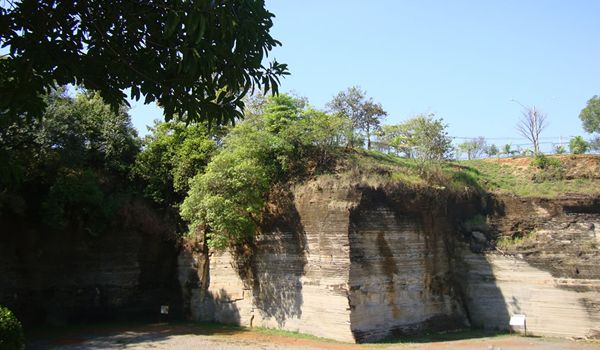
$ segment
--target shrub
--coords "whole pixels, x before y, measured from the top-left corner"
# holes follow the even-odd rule
[[[553,158],[548,157],[541,153],[540,153],[536,155],[532,161],[532,165],[539,169],[547,169],[553,167],[561,167],[562,165],[559,159]]]
[[[540,153],[535,156],[531,164],[535,167],[539,169],[533,176],[533,181],[538,183],[548,181],[562,180],[565,176],[565,172],[562,164],[559,159],[553,158],[548,157]]]
[[[582,154],[586,153],[589,149],[589,144],[580,136],[576,136],[570,140],[569,147],[571,153],[574,154]]]
[[[24,344],[25,341],[22,326],[20,322],[12,312],[7,308],[0,306],[0,350],[17,350],[24,349],[25,345]]]

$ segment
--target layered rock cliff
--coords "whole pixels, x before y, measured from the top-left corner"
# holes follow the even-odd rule
[[[490,216],[488,228],[476,228],[489,234],[499,235],[499,241],[505,243],[481,253],[474,253],[465,242],[459,243],[455,254],[456,274],[462,282],[466,308],[473,325],[488,328],[505,329],[511,314],[526,314],[528,332],[539,335],[598,338],[600,333],[600,206],[597,197],[569,196],[553,200],[527,199],[512,197],[504,197],[498,202],[501,206],[500,214]]]
[[[516,313],[527,314],[528,332],[543,335],[593,337],[598,335],[599,274],[600,258],[596,243],[599,214],[597,199],[576,198],[556,201],[489,196],[471,193],[460,196],[441,189],[416,190],[399,187],[378,188],[342,185],[333,178],[322,178],[273,195],[261,232],[251,248],[234,253],[212,252],[206,269],[196,285],[184,276],[179,280],[189,287],[199,318],[252,326],[276,327],[346,341],[373,341],[389,337],[434,330],[462,328],[468,326],[507,329],[510,316]],[[536,232],[536,250],[509,244],[507,248],[496,250],[494,242],[503,236],[518,237],[532,231]],[[482,218],[474,223],[472,217]]]
[[[0,304],[10,307],[26,326],[59,325],[110,320],[141,319],[156,321],[160,319],[160,305],[171,305],[171,312],[176,314],[181,311],[181,295],[176,277],[178,247],[172,236],[173,229],[143,201],[133,201],[122,207],[114,224],[105,233],[92,235],[86,232],[68,231],[48,232],[31,220],[19,217],[5,217],[0,220],[2,231],[0,238]]]

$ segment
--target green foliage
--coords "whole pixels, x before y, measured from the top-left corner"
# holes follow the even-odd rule
[[[468,160],[479,158],[486,150],[486,143],[485,138],[479,137],[468,141],[466,141],[458,145],[458,149],[463,152],[466,152]]]
[[[12,171],[2,171],[0,179],[0,214],[28,215],[52,230],[68,229],[95,234],[103,232],[110,223],[118,201],[112,193],[123,193],[128,186],[125,177],[139,149],[139,141],[126,112],[122,110],[118,113],[113,112],[97,93],[83,92],[74,97],[67,96],[64,89],[59,89],[44,97],[47,103],[44,118],[27,123],[25,118],[0,129],[0,157],[9,159]]]
[[[447,136],[446,127],[442,119],[436,119],[432,113],[428,115],[419,115],[400,124],[395,125],[385,126],[381,137],[384,143],[398,152],[403,153],[409,158],[414,158],[420,161],[420,163],[444,160],[449,159],[452,149],[451,142],[451,138]]]
[[[597,151],[600,151],[600,137],[595,137],[594,139],[590,140],[589,145],[590,145],[590,149]]]
[[[151,130],[150,134],[143,140],[143,148],[138,156],[132,169],[132,175],[143,183],[145,196],[160,204],[174,205],[182,200],[189,188],[189,180],[198,173],[203,171],[217,147],[218,141],[225,130],[217,129],[210,134],[204,125],[196,123],[187,125],[180,121],[162,122],[157,121]]]
[[[48,96],[48,105],[36,136],[36,140],[44,156],[49,158],[58,157],[61,164],[68,164],[72,166],[79,166],[83,164],[89,164],[95,167],[122,173],[127,173],[136,156],[139,149],[139,142],[136,132],[131,123],[129,116],[123,108],[117,113],[113,112],[97,92],[83,92],[72,98],[64,94],[63,90],[59,90]]]
[[[513,237],[502,236],[496,241],[496,245],[498,248],[507,250],[510,249],[514,249],[526,245],[530,244],[535,243],[536,238],[537,234],[535,231],[531,231],[524,235],[517,236]]]
[[[25,348],[25,339],[21,323],[9,309],[0,305],[0,350],[21,350]]]
[[[443,119],[436,119],[433,114],[428,115],[420,115],[405,122],[411,141],[416,159],[420,159],[428,161],[433,160],[444,160],[449,159],[451,150],[451,140],[446,131],[447,125],[443,124]]]
[[[590,133],[596,132],[600,133],[600,96],[593,96],[587,103],[586,107],[580,112],[579,117],[583,124],[584,130]]]
[[[410,139],[410,134],[409,134],[405,124],[396,124],[394,125],[383,125],[379,137],[380,143],[386,148],[390,149],[395,153],[399,155],[401,154],[408,158],[413,158],[412,145]]]
[[[562,165],[559,159],[555,158],[548,157],[541,153],[535,155],[533,159],[531,164],[537,168],[540,169],[547,169],[553,167],[561,167]]]
[[[221,249],[244,241],[252,237],[261,218],[268,190],[273,183],[302,175],[324,166],[330,166],[337,148],[345,141],[344,129],[349,123],[347,119],[339,116],[331,116],[307,107],[304,101],[283,94],[268,99],[262,107],[258,109],[262,114],[248,116],[225,137],[221,151],[210,161],[204,173],[200,173],[191,180],[189,193],[181,207],[181,216],[189,222],[190,232],[203,231],[207,233],[209,246]]]
[[[488,156],[490,157],[494,156],[498,156],[500,155],[500,151],[496,145],[494,144],[490,145],[485,151]]]
[[[221,152],[209,165],[206,172],[193,179],[191,192],[182,204],[181,216],[190,222],[190,227],[208,227],[208,236],[210,247],[224,248],[233,242],[243,241],[253,234],[265,201],[265,194],[269,187],[270,177],[267,168],[255,158],[245,158],[244,151],[232,152]]]
[[[77,232],[85,232],[92,235],[103,233],[107,228],[116,208],[116,201],[104,193],[95,174],[90,170],[74,170],[66,169],[61,171],[58,177],[50,188],[48,193],[42,204],[42,221],[50,228],[56,230],[63,230],[68,227]]]
[[[269,34],[274,15],[265,9],[264,1],[183,1],[155,2],[139,1],[117,2],[102,0],[91,4],[85,1],[64,3],[27,1],[11,2],[11,6],[0,6],[0,46],[8,48],[8,55],[0,60],[0,116],[17,118],[24,114],[40,115],[44,108],[44,101],[39,97],[57,84],[81,84],[87,88],[100,91],[101,96],[115,109],[126,103],[124,90],[130,89],[132,98],[138,100],[143,96],[146,103],[155,101],[162,106],[167,120],[177,115],[186,117],[186,121],[209,121],[217,124],[226,123],[242,117],[243,97],[250,89],[261,88],[277,93],[280,77],[288,74],[286,65],[273,61],[266,67],[262,65],[263,59],[272,48],[281,44]]]
[[[347,118],[351,121],[354,130],[363,132],[367,142],[367,149],[371,149],[371,137],[376,131],[380,129],[380,120],[387,115],[380,103],[375,103],[372,98],[366,99],[366,92],[355,86],[353,86],[344,91],[339,92],[328,104],[329,108],[334,114],[338,114]],[[361,138],[356,135],[347,135],[348,145],[353,148],[357,145],[361,145]]]
[[[536,182],[537,173],[543,173],[537,168],[533,176],[531,169],[522,172],[512,166],[491,161],[485,160],[475,160],[471,161],[461,161],[460,165],[468,165],[469,168],[475,169],[477,173],[469,172],[485,190],[490,191],[504,193],[509,193],[524,197],[554,198],[567,193],[599,194],[599,189],[597,180],[593,179],[580,178],[574,179],[566,179],[563,174],[556,177],[556,180],[539,178]],[[564,165],[560,167],[565,171]]]
[[[559,155],[566,153],[566,150],[564,146],[562,145],[556,145],[554,148],[554,152]]]
[[[589,148],[589,144],[580,136],[575,136],[570,140],[569,145],[569,149],[572,154],[583,154],[587,152]]]
[[[539,170],[533,174],[533,181],[539,183],[547,181],[555,181],[564,179],[565,171],[563,166],[559,159],[555,158],[548,157],[541,153],[539,153],[534,156],[531,165],[537,168]]]

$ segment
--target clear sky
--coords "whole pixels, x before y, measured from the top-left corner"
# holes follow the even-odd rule
[[[270,57],[288,64],[292,75],[283,80],[281,90],[307,97],[312,105],[321,109],[338,92],[354,85],[360,86],[389,113],[386,123],[398,123],[419,113],[434,113],[448,124],[450,136],[469,137],[485,136],[490,143],[504,144],[510,142],[514,145],[526,143],[516,132],[515,126],[521,114],[522,107],[512,99],[529,106],[534,105],[548,115],[549,126],[542,135],[546,142],[558,142],[560,136],[584,135],[578,115],[588,99],[600,93],[600,1],[482,0],[461,1],[335,0],[267,0],[267,8],[276,15],[272,35],[284,45],[272,51]],[[154,108],[136,107],[132,111],[135,126],[140,129],[162,114]]]

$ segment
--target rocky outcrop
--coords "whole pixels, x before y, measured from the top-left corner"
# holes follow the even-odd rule
[[[526,314],[528,332],[541,335],[597,338],[600,334],[600,243],[599,238],[600,208],[597,197],[570,197],[553,200],[526,199],[512,197],[504,198],[501,202],[504,209],[501,215],[490,216],[490,228],[501,228],[496,234],[503,245],[476,255],[465,243],[459,243],[455,256],[457,276],[463,283],[466,307],[473,325],[487,328],[506,329],[511,314]]]
[[[455,284],[450,268],[448,251],[446,241],[452,234],[452,223],[442,210],[444,205],[433,205],[435,193],[411,199],[409,195],[398,198],[390,197],[384,189],[375,190],[364,188],[360,203],[352,212],[350,219],[349,241],[350,245],[349,302],[351,310],[351,327],[356,340],[362,342],[427,331],[462,328],[468,323],[456,293]]]
[[[1,218],[2,233],[0,237],[0,304],[10,307],[26,326],[60,325],[108,320],[136,319],[160,320],[160,305],[171,305],[171,314],[181,312],[181,296],[176,279],[177,244],[172,235],[172,229],[146,204],[141,201],[133,201],[122,207],[116,221],[107,232],[95,235],[72,231],[47,232],[30,220],[17,217]]]
[[[399,205],[398,198],[388,198],[383,190],[338,185],[321,180],[302,185],[293,191],[283,191],[274,195],[259,236],[251,249],[254,253],[250,258],[239,254],[213,252],[209,260],[209,284],[202,308],[210,311],[213,320],[252,326],[277,327],[345,341],[371,341],[401,334],[409,334],[432,329],[452,329],[465,326],[468,322],[454,287],[445,240],[451,236],[451,223],[441,210],[445,205],[431,207],[437,198],[415,196],[411,201],[404,197],[405,205]]]
[[[332,178],[321,178],[290,190],[281,190],[273,194],[259,235],[253,245],[233,254],[213,252],[210,258],[205,295],[198,305],[204,312],[200,318],[245,325],[281,328],[339,340],[363,342],[434,330],[446,330],[470,326],[507,330],[510,315],[518,313],[527,315],[528,331],[534,334],[558,336],[597,337],[600,285],[598,241],[598,199],[584,197],[549,200],[483,196],[472,193],[459,197],[440,189],[417,191],[399,187],[377,188],[341,185]],[[495,241],[501,239],[530,242],[520,236],[527,236],[534,244],[497,249]]]

